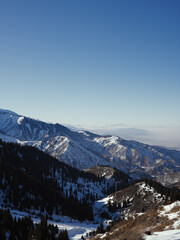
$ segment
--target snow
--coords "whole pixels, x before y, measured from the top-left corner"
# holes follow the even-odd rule
[[[88,135],[85,131],[80,130],[80,131],[77,132],[85,135],[85,136],[89,137],[89,133]]]
[[[158,232],[153,233],[153,235],[144,236],[144,240],[180,240],[180,229],[178,230],[170,230],[166,231]]]
[[[54,214],[52,217],[55,220],[48,220],[48,221],[49,224],[53,224],[55,227],[57,224],[58,229],[61,230],[67,229],[70,240],[80,240],[83,234],[84,238],[85,237],[87,233],[88,233],[97,229],[98,224],[94,224],[93,222],[86,221],[88,222],[81,222],[77,220],[71,218],[67,216],[58,216]],[[31,216],[32,219],[34,223],[38,223],[40,222],[40,218],[36,216],[22,211],[14,210],[11,209],[10,211],[14,219],[16,217],[17,219],[20,218],[27,216]]]
[[[99,137],[101,138],[98,137],[93,140],[94,141],[99,143],[102,144],[107,147],[114,144],[115,146],[117,144],[117,140],[120,138],[116,136],[112,136],[110,137]]]
[[[105,237],[107,236],[105,235],[109,234],[107,232],[100,236],[101,240],[102,239]]]
[[[97,201],[97,203],[107,204],[105,205],[107,205],[110,200],[113,200],[113,196],[109,196],[107,197]]]
[[[97,224],[87,223],[58,223],[50,221],[51,224],[57,225],[57,226],[60,230],[67,229],[68,233],[70,239],[74,240],[78,240],[81,239],[82,235],[85,237],[87,233],[91,232],[92,231],[96,230],[98,225]]]
[[[137,192],[137,194],[140,194],[141,192],[141,197],[145,196],[145,192],[151,192],[154,196],[156,198],[156,202],[157,201],[161,202],[162,201],[162,197],[160,193],[157,193],[153,187],[150,187],[147,183],[147,186],[144,182],[142,183],[140,182],[139,184],[138,182],[139,188]]]
[[[180,228],[180,201],[177,201],[173,203],[168,205],[163,206],[164,210],[162,211],[160,211],[159,215],[162,216],[166,216],[170,219],[168,220],[174,220],[174,224],[173,222],[172,226],[174,229],[179,228]],[[177,210],[172,212],[171,211],[175,208],[177,208]]]
[[[19,117],[17,121],[18,124],[22,124],[21,123],[24,119],[24,117]]]
[[[166,213],[170,211],[175,207],[180,207],[180,201],[177,201],[173,203],[168,205],[163,206],[163,207],[165,211],[163,212],[167,212]]]
[[[172,225],[174,229],[180,228],[180,213],[179,215],[179,220],[176,220],[173,225]]]
[[[178,218],[179,214],[178,212],[174,212],[176,213],[172,213],[168,214],[169,221],[170,220],[177,218]]]

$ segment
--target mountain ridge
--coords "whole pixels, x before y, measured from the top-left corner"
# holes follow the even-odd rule
[[[116,136],[103,136],[86,131],[72,131],[66,127],[60,124],[47,123],[42,121],[23,116],[8,110],[0,110],[0,138],[6,141],[19,143],[23,145],[29,145],[37,147],[39,149],[44,151],[54,157],[74,167],[81,169],[86,169],[98,164],[101,165],[105,165],[116,168],[129,174],[133,178],[137,179],[143,177],[151,177],[167,185],[170,184],[174,184],[180,181],[180,177],[176,176],[180,169],[180,152],[175,150],[170,150],[163,147],[153,146],[135,141],[125,140]],[[176,175],[173,179],[173,174]],[[164,180],[164,175],[167,178]]]

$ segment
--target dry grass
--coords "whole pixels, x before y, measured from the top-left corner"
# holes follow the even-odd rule
[[[169,220],[168,216],[159,216],[159,210],[161,209],[154,209],[150,210],[144,214],[139,216],[137,215],[126,220],[121,221],[113,227],[109,233],[107,233],[103,240],[141,240],[144,238],[142,237],[145,233],[148,234],[152,234],[153,232],[162,231],[168,228],[169,230],[173,228],[171,227],[174,223],[174,219],[170,220]],[[171,213],[175,213],[173,212],[179,211],[179,206],[175,206],[170,212]],[[98,236],[92,239],[97,240],[103,239]]]
[[[157,225],[154,227],[153,228],[153,232],[157,232],[165,230],[165,227],[166,229],[169,225],[169,229],[168,227],[169,231],[170,229],[174,229],[170,226],[174,223],[174,220],[169,220],[167,216],[163,217],[161,217],[161,223]]]

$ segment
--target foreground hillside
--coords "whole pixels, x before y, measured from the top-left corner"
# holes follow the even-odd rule
[[[180,202],[178,201],[169,205],[161,206],[158,208],[154,208],[144,213],[139,214],[135,214],[128,218],[129,219],[121,220],[118,222],[106,232],[98,234],[94,237],[91,238],[91,240],[97,240],[101,239],[106,240],[112,239],[111,240],[155,240],[176,240],[180,239]]]
[[[152,177],[157,180],[166,185],[176,186],[179,187],[180,179],[180,151],[170,150],[160,147],[148,145],[133,141],[124,140],[118,137],[110,136],[102,136],[84,131],[74,132],[59,124],[51,124],[29,118],[7,110],[0,110],[0,138],[5,141],[21,143],[23,145],[32,145],[58,159],[78,169],[86,169],[98,164],[117,168],[129,174],[132,178],[137,179],[144,177]]]
[[[121,190],[113,193],[102,199],[95,202],[94,207],[95,217],[105,216],[106,218],[113,219],[127,219],[135,214],[141,214],[147,212],[148,210],[155,209],[164,204],[178,200],[180,200],[180,191],[177,189],[170,189],[161,185],[161,184],[155,182],[149,179],[145,179],[133,184],[132,185]]]

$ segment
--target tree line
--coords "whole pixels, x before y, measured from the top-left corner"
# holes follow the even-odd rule
[[[40,223],[36,224],[34,224],[31,218],[32,217],[26,217],[15,219],[17,218],[13,218],[9,210],[4,210],[0,209],[0,239],[3,240],[69,240],[69,238],[68,233],[66,229],[61,231],[59,231],[58,227],[47,223],[47,218],[43,216],[42,215],[41,219]]]

